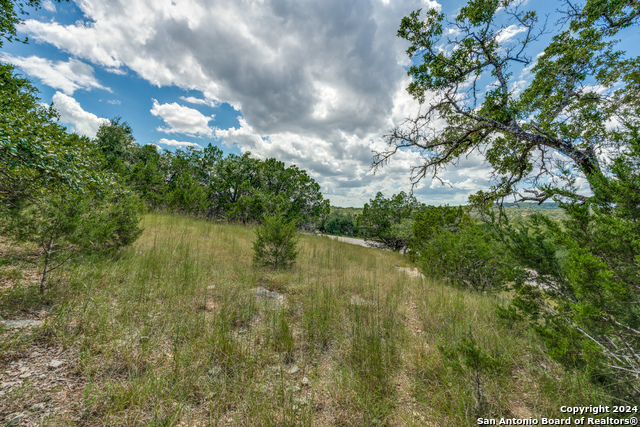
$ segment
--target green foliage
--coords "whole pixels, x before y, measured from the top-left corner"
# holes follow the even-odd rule
[[[420,204],[414,197],[403,192],[386,199],[382,193],[378,192],[375,198],[370,200],[364,207],[361,215],[357,216],[357,224],[359,235],[368,240],[380,243],[385,247],[397,251],[406,248],[412,236],[412,223],[413,217]]]
[[[325,233],[334,235],[355,236],[357,233],[356,223],[353,215],[336,212],[333,209],[324,219],[319,229]]]
[[[527,284],[522,279],[516,286],[518,293],[511,306],[503,315],[530,319],[546,342],[552,355],[567,365],[586,369],[595,380],[607,383],[621,396],[637,397],[640,392],[637,387],[637,375],[640,371],[640,362],[637,357],[640,350],[640,309],[637,305],[640,295],[638,283],[638,261],[640,257],[640,228],[637,221],[639,212],[640,176],[638,172],[640,153],[638,138],[631,138],[628,151],[614,158],[610,169],[614,179],[598,182],[594,196],[583,203],[578,200],[564,201],[561,205],[568,217],[560,225],[542,216],[535,216],[529,222],[509,231],[507,242],[514,256],[522,267],[536,272]]]
[[[17,199],[45,194],[49,192],[64,189],[72,191],[94,191],[97,186],[107,185],[111,182],[110,177],[99,173],[99,157],[91,156],[92,148],[86,138],[67,134],[64,128],[56,123],[57,116],[55,110],[41,105],[36,90],[28,80],[17,77],[12,66],[0,63],[0,175],[2,179],[0,183],[0,203],[15,203]]]
[[[286,268],[292,265],[298,255],[296,247],[298,239],[293,221],[288,221],[279,213],[274,216],[266,217],[261,225],[255,229],[256,239],[253,246],[254,254],[253,260],[255,265],[267,266],[276,269]]]
[[[411,256],[419,265],[424,274],[442,279],[456,286],[481,291],[493,291],[501,289],[512,276],[510,259],[505,256],[500,237],[490,225],[472,220],[467,209],[463,207],[435,206],[426,206],[416,216],[414,227],[414,237],[410,243]]]
[[[134,140],[131,127],[118,117],[101,126],[94,141],[106,158],[106,168],[122,177],[122,181],[139,194],[151,209],[168,210],[187,214],[247,223],[259,223],[264,215],[273,215],[277,211],[281,211],[285,217],[294,221],[298,227],[310,228],[328,212],[328,201],[323,198],[318,184],[303,171],[294,166],[285,168],[284,163],[271,158],[264,161],[250,157],[250,153],[239,156],[233,154],[224,159],[222,150],[210,144],[202,150],[191,148],[181,150],[160,152],[152,145],[141,147]]]
[[[37,9],[40,8],[41,2],[40,0],[0,0],[0,47],[2,47],[5,40],[9,42],[16,41],[27,41],[27,39],[22,40],[17,37],[16,26],[23,22],[19,15],[25,14],[25,8],[29,7]],[[62,0],[56,0],[59,2]]]
[[[488,191],[479,192],[473,200],[481,203],[514,194],[521,194],[523,199],[540,201],[550,197],[549,192],[525,192],[545,183],[557,191],[565,187],[566,177],[560,171],[565,168],[584,175],[592,187],[605,175],[606,163],[595,154],[601,150],[619,150],[625,126],[637,123],[639,82],[637,72],[640,59],[615,50],[616,44],[638,21],[640,6],[635,2],[587,0],[580,5],[566,2],[565,21],[555,25],[556,33],[547,47],[533,51],[533,45],[547,29],[534,11],[528,11],[512,0],[472,1],[448,18],[434,9],[413,12],[402,21],[397,35],[411,43],[406,53],[415,60],[408,73],[413,79],[407,90],[423,104],[430,100],[421,113],[388,135],[389,150],[377,153],[373,166],[381,166],[399,150],[411,147],[424,153],[425,162],[413,170],[413,181],[417,182],[429,173],[437,174],[447,165],[476,150],[482,153],[493,169],[494,186]],[[523,89],[516,80],[524,66],[532,66],[533,80]],[[525,31],[512,37],[502,37],[512,24]],[[561,168],[553,167],[559,162],[553,153],[561,153]],[[611,122],[622,123],[622,127],[608,126]],[[444,35],[445,26],[455,32]],[[535,60],[530,54],[543,51]]]
[[[30,199],[8,208],[0,209],[0,233],[18,242],[34,242],[41,248],[43,267],[41,282],[41,290],[45,289],[48,273],[59,267],[71,258],[82,253],[90,253],[94,254],[128,245],[137,239],[142,231],[139,227],[139,201],[134,195],[116,191],[100,196],[69,192],[63,193],[59,192]]]
[[[517,292],[512,306],[501,313],[511,319],[528,318],[546,342],[550,353],[567,365],[587,370],[594,380],[609,384],[621,398],[638,398],[637,378],[640,372],[640,328],[638,270],[640,231],[637,224],[640,188],[638,174],[640,101],[639,59],[615,48],[620,39],[637,28],[640,15],[639,2],[586,0],[580,4],[565,1],[564,19],[556,25],[551,41],[534,60],[530,55],[533,44],[548,29],[539,23],[536,12],[523,10],[520,3],[509,0],[471,0],[452,18],[433,10],[415,12],[402,20],[398,35],[410,43],[407,53],[416,60],[409,72],[413,79],[407,90],[421,102],[430,102],[418,115],[388,135],[389,150],[377,154],[373,166],[381,166],[399,150],[412,147],[421,151],[427,160],[412,172],[414,183],[431,172],[436,176],[444,167],[477,150],[493,168],[494,186],[471,197],[471,201],[481,206],[515,194],[518,200],[540,202],[553,198],[567,214],[560,224],[538,214],[501,230],[473,224],[452,233],[429,225],[413,231],[425,239],[417,250],[425,269],[439,270],[456,281],[454,272],[460,271],[463,283],[475,274],[474,262],[492,278],[500,279],[503,261],[516,267],[502,278],[513,282]],[[534,77],[526,86],[517,88],[516,76],[528,65]],[[507,39],[501,35],[512,24],[525,30],[519,35]],[[577,177],[586,178],[587,186],[577,186]],[[445,37],[445,25],[456,30]]]
[[[250,222],[259,222],[263,215],[273,215],[278,211],[282,212],[284,217],[295,222],[298,227],[310,227],[329,211],[328,201],[323,199],[319,185],[303,171],[294,166],[285,168],[284,163],[273,159],[263,161],[249,157],[251,153],[246,153],[241,156],[231,155],[216,165],[211,186],[211,198],[212,204],[208,213],[210,217],[224,218],[245,223]]]
[[[122,122],[120,117],[116,117],[108,122],[101,124],[94,139],[94,143],[102,152],[106,161],[106,167],[112,171],[121,174],[130,169],[132,164],[134,164],[140,148],[136,143],[130,125],[126,122]]]
[[[26,80],[16,76],[11,66],[0,64],[0,174],[0,233],[14,241],[35,243],[40,247],[43,266],[40,288],[44,291],[48,273],[79,253],[98,252],[127,245],[140,235],[137,199],[118,188],[115,176],[104,169],[102,155],[88,139],[74,134],[69,134],[58,124],[55,110],[40,105],[35,88]],[[2,3],[3,8],[12,7],[6,3]],[[39,2],[31,2],[32,7]]]

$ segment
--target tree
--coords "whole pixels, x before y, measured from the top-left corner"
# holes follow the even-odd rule
[[[356,227],[354,218],[352,214],[332,211],[324,219],[319,230],[329,234],[338,235],[355,236],[356,232]]]
[[[640,321],[638,267],[640,256],[640,231],[638,224],[640,105],[640,60],[616,49],[617,39],[637,25],[640,14],[640,1],[565,0],[564,16],[550,42],[534,61],[530,48],[545,30],[536,13],[511,0],[470,0],[449,23],[438,11],[416,12],[403,19],[398,34],[411,43],[407,53],[418,61],[408,70],[413,79],[407,90],[425,106],[423,111],[388,135],[389,150],[376,154],[374,166],[381,166],[401,149],[410,148],[421,150],[426,161],[412,170],[414,184],[431,172],[437,177],[442,168],[473,152],[481,154],[493,168],[494,186],[470,198],[475,203],[492,202],[513,194],[517,199],[541,202],[553,197],[569,216],[561,225],[539,216],[532,221],[517,228],[502,228],[505,246],[522,274],[529,268],[533,273],[516,277],[517,296],[505,315],[528,319],[544,339],[551,354],[566,365],[588,370],[593,380],[611,386],[616,397],[633,401],[640,393],[636,383],[640,370]],[[522,80],[517,74],[530,71],[532,77]],[[587,185],[580,187],[578,179],[584,179]],[[444,33],[455,35],[444,41]]]
[[[276,269],[289,267],[295,260],[298,254],[296,248],[298,237],[295,230],[295,222],[287,220],[279,213],[274,216],[269,216],[265,218],[261,226],[255,228],[256,240],[253,245],[254,253],[254,264],[266,266]]]
[[[56,123],[57,115],[56,110],[41,105],[36,90],[28,80],[18,77],[10,65],[0,64],[0,175],[2,179],[0,183],[0,203],[13,203],[19,198],[63,188],[74,190],[87,190],[93,186],[105,184],[108,177],[97,170],[97,158],[89,155],[91,149],[86,138],[67,134],[65,128]]]
[[[22,40],[17,37],[16,30],[16,26],[23,22],[20,16],[26,13],[24,9],[27,7],[38,9],[42,1],[38,0],[15,1],[9,0],[0,0],[0,47],[2,47],[4,40],[11,42],[14,41],[22,41],[26,42],[26,39]],[[62,0],[55,0],[59,2]]]
[[[389,150],[376,153],[374,167],[381,166],[400,150],[409,147],[423,151],[426,162],[413,169],[412,177],[414,184],[431,172],[437,177],[442,168],[473,152],[481,153],[493,168],[495,184],[489,191],[476,194],[476,201],[490,200],[518,193],[521,200],[542,201],[565,190],[548,179],[564,179],[562,172],[569,170],[586,178],[592,190],[606,175],[606,158],[601,154],[609,150],[618,151],[627,134],[635,128],[638,122],[639,58],[629,58],[614,49],[618,32],[638,23],[640,4],[636,1],[613,1],[587,0],[582,8],[566,0],[565,23],[534,63],[530,46],[545,30],[535,11],[524,11],[514,0],[470,0],[450,23],[445,22],[445,16],[434,9],[414,12],[402,20],[398,35],[411,43],[407,53],[418,62],[408,70],[413,79],[408,88],[413,97],[426,105],[425,110],[388,134]],[[524,67],[532,67],[533,78],[524,90],[519,90],[523,82],[513,76]],[[456,36],[442,40],[448,24]],[[521,29],[520,36],[509,37],[509,29]],[[572,193],[581,199],[587,195]]]
[[[439,278],[455,286],[478,291],[494,291],[504,288],[506,281],[511,278],[513,263],[500,240],[500,236],[491,225],[471,218],[468,207],[432,206],[424,206],[416,213],[413,228],[413,237],[410,242],[410,255],[417,263],[425,275]]]
[[[106,167],[115,173],[124,174],[130,170],[139,156],[140,147],[136,142],[133,136],[133,131],[129,124],[120,117],[115,117],[109,121],[101,124],[94,139],[94,143],[102,152],[106,161]]]
[[[157,209],[163,207],[165,202],[165,194],[167,191],[167,184],[165,180],[170,163],[170,159],[160,154],[155,146],[151,145],[146,145],[141,148],[139,155],[139,159],[133,167],[127,179],[127,183],[136,193],[140,195],[148,207]]]
[[[584,203],[569,202],[561,204],[568,216],[560,225],[542,215],[534,216],[531,222],[507,231],[507,247],[518,265],[535,272],[528,282],[521,281],[516,284],[517,293],[506,314],[511,317],[528,319],[544,339],[551,354],[566,365],[585,369],[595,381],[603,383],[613,388],[615,395],[636,399],[640,394],[636,379],[640,373],[640,309],[637,303],[640,298],[640,284],[638,278],[638,264],[640,257],[640,138],[630,139],[629,150],[612,159],[612,177],[609,185],[597,187],[598,191]]]
[[[97,251],[118,247],[131,243],[139,234],[136,199],[118,189],[116,177],[104,170],[103,158],[87,138],[67,133],[65,128],[57,123],[58,114],[53,108],[40,105],[36,90],[29,81],[16,75],[12,66],[0,63],[0,178],[0,233],[17,241],[31,241],[40,245],[43,262],[43,271],[40,289],[44,290],[49,272],[77,253],[88,250]],[[30,0],[22,2],[0,1],[0,47],[4,40],[17,40],[15,26],[21,22],[20,16],[26,6],[39,8],[40,0]]]
[[[320,186],[302,170],[293,165],[286,168],[283,162],[271,158],[264,161],[250,157],[250,153],[245,153],[241,156],[232,154],[215,165],[211,183],[211,205],[208,215],[212,217],[226,218],[234,221],[251,222],[260,222],[264,215],[274,215],[279,211],[286,218],[295,222],[299,228],[313,223],[328,213],[329,205],[320,192]]]
[[[367,240],[377,242],[390,249],[396,251],[406,248],[412,235],[412,223],[413,217],[420,204],[414,197],[403,192],[386,199],[382,193],[378,192],[375,198],[370,200],[369,203],[365,204],[361,215],[357,216],[357,225],[360,235]]]
[[[101,195],[76,192],[53,192],[22,200],[19,204],[6,208],[0,206],[0,233],[18,242],[33,242],[41,248],[42,272],[39,291],[44,292],[49,273],[74,257],[84,253],[95,254],[125,246],[135,241],[142,231],[139,227],[139,200],[127,191],[106,189]]]

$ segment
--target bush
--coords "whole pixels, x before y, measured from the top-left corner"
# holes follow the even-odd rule
[[[470,224],[456,232],[443,229],[437,230],[431,239],[420,246],[418,254],[414,255],[418,260],[424,275],[441,278],[458,287],[481,291],[496,290],[501,289],[510,278],[510,263],[504,255],[504,248],[493,231],[483,224]]]
[[[349,214],[344,214],[336,212],[331,212],[324,220],[319,230],[328,234],[337,235],[356,236],[356,225],[353,216]]]
[[[127,245],[135,241],[142,231],[138,226],[140,219],[138,215],[141,205],[139,200],[136,196],[124,191],[114,191],[101,197],[90,194],[74,193],[69,191],[65,193],[57,193],[24,199],[8,208],[0,204],[0,233],[14,241],[37,243],[41,249],[41,261],[43,265],[40,287],[41,292],[45,290],[48,273],[56,269],[75,256],[84,254],[110,251]]]
[[[494,290],[502,288],[507,281],[512,279],[512,270],[510,262],[504,254],[505,250],[498,234],[490,225],[474,222],[463,207],[426,206],[416,217],[414,225],[414,238],[411,243],[412,256],[425,275],[444,279],[453,285],[478,291]]]
[[[398,252],[406,248],[412,236],[412,223],[415,213],[421,208],[421,204],[412,196],[402,192],[387,199],[379,191],[375,198],[365,204],[361,215],[357,216],[357,226],[360,235],[367,240],[378,242],[384,247]]]
[[[280,213],[275,216],[267,217],[263,222],[261,226],[257,227],[255,231],[257,239],[254,243],[254,256],[253,260],[255,265],[265,266],[277,269],[290,267],[296,259],[298,253],[296,249],[298,238],[293,221],[286,221]]]

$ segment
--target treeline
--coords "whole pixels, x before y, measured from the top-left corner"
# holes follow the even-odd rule
[[[153,145],[140,146],[134,140],[130,126],[119,119],[113,119],[110,123],[101,125],[93,144],[103,153],[108,169],[120,176],[124,184],[140,195],[148,209],[168,211],[245,223],[260,223],[265,216],[272,216],[279,212],[288,221],[292,221],[300,228],[314,228],[329,211],[329,202],[323,198],[319,185],[304,171],[295,166],[285,167],[284,163],[272,158],[261,160],[250,157],[250,153],[224,157],[220,149],[210,144],[202,150],[190,148],[173,152],[158,149]]]
[[[334,235],[340,235],[354,237],[367,237],[367,231],[360,228],[358,221],[358,217],[363,213],[364,208],[342,207],[331,206],[330,212],[323,220],[319,226],[319,230],[324,233]],[[521,222],[521,219],[533,214],[542,214],[555,221],[566,219],[566,215],[558,203],[552,202],[547,202],[542,204],[526,202],[524,203],[505,203],[498,205],[493,205],[492,210],[496,215],[501,213],[507,216],[510,221]],[[381,208],[380,204],[385,197],[381,192],[367,203],[369,214],[372,208],[374,210]],[[393,195],[390,200],[399,197],[401,200],[408,197],[403,191],[397,195]],[[478,211],[471,211],[471,216],[479,216]],[[412,214],[404,220],[411,224]],[[392,202],[389,208],[397,209],[397,200],[395,206]],[[405,227],[405,231],[410,231],[412,227]],[[360,220],[362,225],[369,221]],[[413,200],[412,203],[416,206],[417,201]]]
[[[249,153],[224,157],[221,150],[210,145],[201,150],[192,149],[161,152],[155,145],[140,146],[134,139],[130,125],[118,118],[102,125],[93,140],[70,132],[58,123],[56,110],[40,103],[37,91],[29,81],[19,76],[11,65],[0,63],[0,235],[13,241],[37,245],[42,262],[41,291],[46,287],[48,274],[75,256],[110,252],[135,241],[140,234],[140,215],[146,210],[156,210],[245,223],[261,223],[264,218],[276,215],[296,228],[315,228],[329,211],[329,205],[320,192],[320,186],[304,171],[274,159],[261,160],[250,157]]]

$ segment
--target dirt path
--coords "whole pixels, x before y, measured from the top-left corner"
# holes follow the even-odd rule
[[[378,243],[371,241],[363,240],[365,239],[347,237],[330,235],[322,235],[341,242],[357,245],[361,246],[368,247],[380,248]]]

